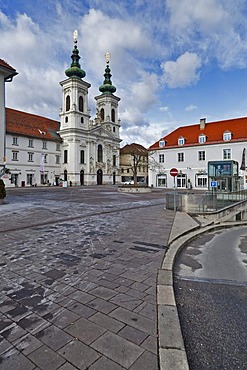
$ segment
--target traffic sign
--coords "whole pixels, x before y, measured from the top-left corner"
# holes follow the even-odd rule
[[[170,171],[170,175],[174,177],[176,177],[178,174],[178,169],[174,168],[173,167]]]
[[[217,185],[217,181],[211,181],[210,183],[210,187],[215,187],[216,189]]]

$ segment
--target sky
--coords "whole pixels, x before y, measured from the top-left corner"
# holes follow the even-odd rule
[[[115,95],[121,98],[119,105],[119,117],[121,121],[121,146],[135,142],[148,147],[179,126],[196,124],[204,117],[209,122],[226,119],[247,116],[247,0],[97,0],[0,0],[0,57],[17,70],[18,74],[11,83],[6,83],[6,106],[12,108],[58,120],[62,99],[62,89],[59,82],[66,78],[64,71],[70,66],[73,47],[73,32],[77,28],[81,67],[86,73],[84,80],[92,84],[89,93],[89,103],[92,118],[95,118],[95,102],[94,97],[100,94],[99,87],[103,83],[105,66],[105,53],[109,52],[111,56],[110,63],[113,84],[117,89]]]

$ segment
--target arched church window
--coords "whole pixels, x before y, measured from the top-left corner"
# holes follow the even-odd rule
[[[66,116],[65,119],[65,123],[68,123],[68,116]]]
[[[81,95],[79,98],[79,111],[83,112],[84,111],[83,107],[84,103],[83,105],[84,101],[83,103],[83,98]]]
[[[66,100],[66,111],[69,111],[70,109],[70,97],[71,96],[67,95]]]
[[[82,116],[81,118],[81,122],[83,125],[84,121],[84,118]]]
[[[68,151],[66,150],[64,150],[64,163],[68,163]]]
[[[100,113],[101,122],[102,121],[104,121],[104,117],[105,113],[103,108],[101,108]]]
[[[81,149],[80,154],[80,163],[83,164],[84,164],[85,157],[84,154],[85,154],[83,149],[82,151]]]
[[[98,162],[103,162],[103,149],[101,144],[99,144],[98,147]]]
[[[114,122],[115,122],[115,111],[113,108],[111,111],[111,121]]]

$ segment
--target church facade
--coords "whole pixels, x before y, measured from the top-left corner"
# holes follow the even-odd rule
[[[77,47],[77,36],[74,35],[74,48],[71,56],[72,62],[69,68],[65,71],[66,79],[60,82],[62,89],[62,106],[60,112],[60,123],[46,118],[6,108],[6,130],[2,124],[1,131],[6,133],[6,142],[1,144],[1,152],[6,152],[4,166],[10,170],[10,174],[4,174],[3,178],[7,186],[18,186],[51,184],[58,185],[89,185],[114,184],[120,182],[119,164],[120,160],[120,122],[118,110],[118,105],[120,98],[115,95],[116,90],[111,81],[111,71],[109,65],[109,54],[106,52],[106,65],[103,84],[98,88],[101,94],[95,97],[96,105],[96,118],[91,120],[88,100],[90,84],[84,80],[86,73],[81,69],[79,51]],[[1,104],[4,108],[4,99],[1,99]]]

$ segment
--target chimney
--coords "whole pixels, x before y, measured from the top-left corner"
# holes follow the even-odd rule
[[[206,125],[206,118],[201,118],[200,121],[200,130],[204,130]]]

